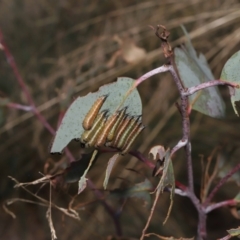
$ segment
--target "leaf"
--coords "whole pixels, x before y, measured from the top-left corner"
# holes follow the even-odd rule
[[[107,167],[105,174],[105,177],[103,185],[104,189],[108,188],[107,187],[108,181],[113,167],[115,163],[120,155],[121,154],[116,153],[118,154],[115,154],[109,159]]]
[[[71,104],[63,118],[55,137],[51,149],[51,153],[62,152],[63,148],[73,139],[79,139],[84,130],[82,126],[83,119],[95,101],[99,97],[107,94],[109,95],[103,105],[101,110],[108,109],[110,114],[114,113],[121,103],[121,108],[127,106],[128,106],[128,111],[133,115],[142,115],[142,105],[140,96],[137,90],[138,89],[134,89],[128,97],[124,100],[127,91],[131,88],[134,83],[134,79],[123,77],[114,82],[103,86],[96,92],[90,93],[83,97],[79,97]]]
[[[225,64],[222,70],[221,75],[221,79],[226,81],[239,83],[240,85],[240,51],[237,52],[231,56]],[[238,117],[239,115],[239,113],[237,109],[236,103],[240,101],[240,89],[234,89],[230,87],[229,86],[229,90],[230,92],[232,105],[234,110],[237,115]]]
[[[188,34],[184,28],[183,30],[187,38],[186,47],[176,48],[174,49],[175,59],[175,63],[179,74],[184,86],[187,88],[199,85],[200,84],[215,79],[208,65],[205,57],[200,53],[198,57],[195,50],[192,45]],[[225,113],[225,104],[222,99],[218,90],[216,87],[212,87],[203,90],[194,94],[189,97],[190,101],[193,105],[192,107],[193,109],[209,116],[219,118],[224,117]]]
[[[164,159],[162,176],[161,177],[157,187],[156,188],[156,194],[160,194],[163,193],[165,187],[167,186],[171,186],[170,195],[170,204],[167,215],[163,223],[164,224],[165,224],[170,214],[172,207],[173,203],[173,199],[175,188],[175,180],[172,162],[170,156],[170,150],[168,149],[165,153]],[[162,151],[162,146],[160,146],[159,151]]]
[[[131,187],[126,189],[117,189],[110,191],[110,194],[111,196],[123,199],[132,198],[134,197],[139,199],[144,200],[145,204],[148,206],[150,206],[151,200],[150,191],[152,191],[153,187],[151,182],[147,179],[144,180],[144,181],[134,185],[134,186]]]
[[[238,236],[239,238],[240,234],[240,227],[237,227],[239,228],[227,230],[228,233],[233,237],[234,236]]]

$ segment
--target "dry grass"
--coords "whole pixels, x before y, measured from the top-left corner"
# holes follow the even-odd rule
[[[184,41],[179,25],[184,24],[188,30],[196,49],[206,54],[217,79],[224,63],[239,47],[239,1],[205,1],[201,0],[183,1],[130,1],[103,1],[99,4],[95,1],[62,1],[50,2],[46,0],[35,1],[31,0],[2,0],[0,4],[0,22],[7,43],[12,51],[22,75],[27,83],[39,109],[46,118],[56,127],[60,110],[67,107],[72,99],[64,102],[64,93],[72,90],[75,97],[95,90],[101,85],[113,81],[120,76],[138,77],[153,68],[163,64],[164,60],[159,41],[148,25],[164,24],[171,32],[171,41],[174,46]],[[0,129],[0,152],[2,160],[0,166],[2,170],[0,188],[2,200],[16,195],[25,196],[22,192],[18,192],[12,189],[12,183],[7,179],[7,175],[11,175],[23,182],[42,177],[37,173],[43,170],[45,162],[49,158],[48,147],[52,137],[37,121],[32,114],[10,109],[4,109],[4,124]],[[148,127],[135,147],[146,154],[150,146],[157,143],[172,147],[181,137],[181,126],[180,117],[174,105],[178,97],[175,87],[169,75],[163,74],[143,83],[139,88],[144,104],[143,121]],[[197,153],[208,155],[214,146],[220,143],[239,145],[239,134],[236,130],[238,123],[231,110],[227,110],[229,114],[226,120],[216,120],[194,113],[192,120],[192,132],[196,178],[196,186],[200,183],[199,174],[200,174]],[[86,207],[86,211],[80,211],[80,215],[83,220],[80,224],[53,211],[52,215],[58,239],[96,239],[106,239],[106,236],[114,234],[113,224],[102,206],[96,203]],[[5,220],[0,229],[1,239],[12,239],[17,236],[22,239],[37,239],[36,230],[39,234],[39,239],[48,239],[50,235],[44,211],[20,202],[14,208],[17,220],[11,220],[6,214],[0,217]],[[166,226],[161,225],[167,211],[167,198],[163,196],[150,230],[166,235],[172,235],[190,237],[195,233],[196,215],[192,207],[182,211],[188,203],[176,196],[173,212]],[[145,223],[149,211],[142,208],[142,202],[130,200],[123,209],[122,220],[124,235],[138,238]],[[130,65],[121,56],[110,69],[107,64],[116,51],[123,50],[113,37],[117,34],[122,41],[130,38],[138,46],[145,49],[147,54],[144,60]],[[114,188],[123,183],[116,177],[122,177],[134,183],[144,178],[131,173],[124,168],[133,168],[148,176],[152,174],[142,164],[126,156],[118,165],[110,180],[109,187]],[[0,90],[9,96],[12,101],[24,104],[25,100],[2,53],[0,57],[1,70],[0,75]],[[102,159],[91,172],[90,176],[97,187],[102,188],[102,185],[107,159]],[[184,182],[186,180],[184,160],[181,151],[175,158],[176,176]],[[236,222],[225,211],[216,213],[230,219],[221,230],[209,229],[210,236],[215,237],[224,235],[224,229],[235,226]],[[68,193],[56,192],[52,200],[66,206],[70,199],[69,194],[76,192],[76,186],[71,186]],[[89,191],[78,198],[80,203],[96,197]],[[72,143],[70,147],[77,159],[81,152],[78,144]],[[58,162],[62,158],[58,167],[65,167],[65,157],[54,156],[50,162]],[[43,188],[40,192],[42,196],[48,196],[48,189]],[[227,97],[225,89],[222,94]]]

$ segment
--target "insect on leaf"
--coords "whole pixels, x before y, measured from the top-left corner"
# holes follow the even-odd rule
[[[231,57],[225,64],[222,70],[221,75],[221,79],[226,81],[235,82],[240,84],[240,51],[239,51],[234,54]],[[239,116],[240,116],[240,112],[239,105],[238,106],[240,99],[240,89],[234,89],[230,87],[229,86],[229,90],[230,92],[232,105],[236,114]]]
[[[205,82],[215,79],[208,65],[205,57],[200,53],[198,57],[195,50],[192,45],[188,34],[184,27],[183,30],[187,38],[186,46],[179,47],[174,49],[175,61],[177,69],[184,86],[187,88],[192,87]],[[225,113],[225,105],[219,92],[217,87],[211,87],[200,91],[190,96],[190,100],[193,109],[209,116],[219,118],[224,117]]]
[[[70,106],[66,112],[58,129],[52,144],[51,153],[61,152],[68,144],[71,140],[75,139],[79,139],[84,131],[82,123],[86,115],[89,111],[96,100],[100,97],[104,95],[109,95],[100,110],[108,110],[109,115],[111,115],[117,110],[120,104],[120,109],[128,106],[127,110],[133,115],[142,115],[142,105],[140,96],[136,88],[132,91],[130,95],[125,99],[126,92],[133,86],[134,80],[130,78],[123,77],[114,82],[103,86],[96,92],[87,94],[87,95],[82,97],[78,97]]]

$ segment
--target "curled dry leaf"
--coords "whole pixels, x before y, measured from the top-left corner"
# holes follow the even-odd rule
[[[149,156],[151,154],[153,155],[153,159],[156,160],[162,160],[165,156],[165,148],[161,145],[157,145],[153,147],[152,147],[149,152]]]
[[[108,181],[112,170],[119,156],[121,156],[121,155],[117,153],[118,154],[115,154],[109,159],[107,167],[105,174],[105,177],[103,185],[104,189],[108,188],[107,187]]]
[[[120,48],[119,50],[115,52],[109,61],[107,65],[109,68],[114,66],[117,59],[117,58],[122,57],[124,61],[125,61],[130,64],[134,64],[138,62],[143,60],[146,56],[146,50],[137,46],[133,39],[128,38],[122,39],[117,35],[116,35],[112,38],[119,44]]]

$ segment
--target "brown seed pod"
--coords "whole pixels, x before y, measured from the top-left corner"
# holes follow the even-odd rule
[[[120,114],[120,112],[115,112],[113,115],[108,118],[105,124],[104,128],[101,133],[101,135],[99,135],[97,140],[95,144],[95,147],[99,147],[103,146],[106,142],[107,141],[107,137],[110,131],[113,127],[113,126],[116,122]]]
[[[83,133],[81,137],[81,142],[85,144],[87,144],[90,140],[94,134],[98,129],[103,121],[105,121],[106,115],[108,111],[103,111],[99,114],[98,114],[91,129],[84,132]]]
[[[129,134],[127,139],[123,147],[121,154],[124,154],[128,152],[129,150],[129,149],[134,141],[137,137],[142,131],[145,127],[146,126],[142,125],[141,121],[139,124],[135,126],[131,133]]]
[[[112,141],[118,128],[121,124],[122,123],[124,118],[125,118],[126,114],[127,107],[124,108],[117,113],[119,114],[117,119],[116,121],[109,132],[107,136],[107,141],[110,142]]]
[[[112,147],[116,148],[124,132],[127,128],[133,117],[131,117],[127,115],[126,116],[121,124],[117,130],[114,138],[111,144],[111,148]]]
[[[94,121],[96,118],[98,114],[98,113],[106,99],[107,99],[108,95],[104,95],[100,97],[99,97],[94,103],[86,115],[82,123],[83,128],[86,130],[90,130],[92,128]]]
[[[122,149],[125,144],[126,141],[129,135],[132,131],[135,126],[139,124],[139,122],[138,122],[140,117],[139,115],[139,117],[135,118],[137,117],[133,117],[129,123],[126,129],[122,134],[120,137],[119,141],[117,143],[116,148],[121,149]]]

